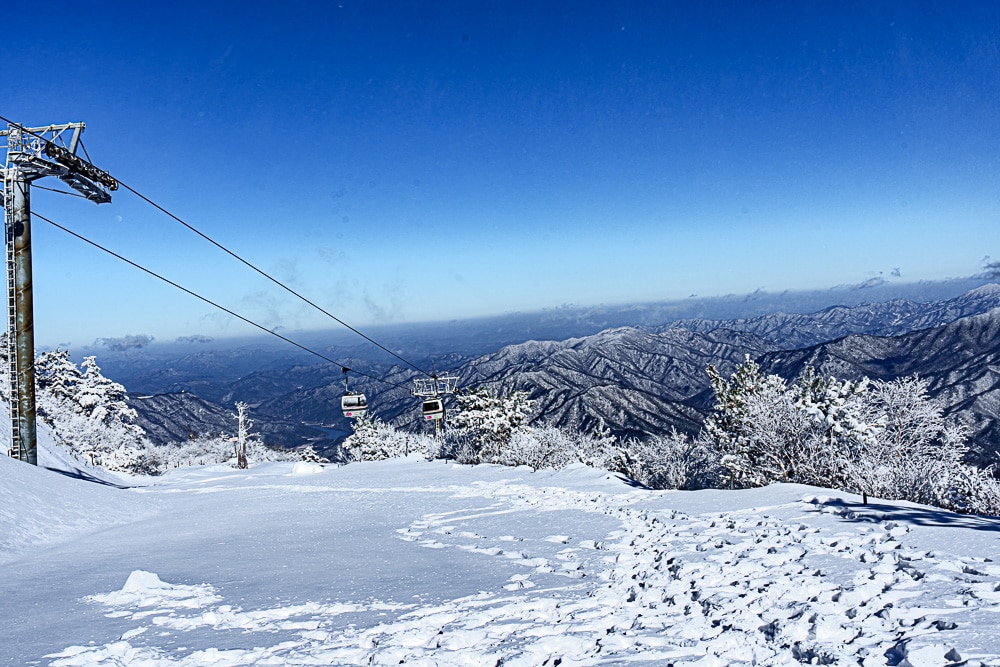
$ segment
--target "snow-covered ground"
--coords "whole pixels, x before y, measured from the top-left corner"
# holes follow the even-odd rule
[[[800,665],[1000,665],[1000,564],[990,561],[1000,550],[1000,520],[960,516],[912,504],[873,502],[864,507],[854,496],[785,484],[750,491],[656,492],[635,488],[616,476],[580,466],[556,472],[407,460],[334,466],[272,462],[241,471],[222,466],[183,470],[127,488],[78,479],[87,472],[55,451],[43,455],[43,464],[77,471],[70,476],[0,458],[0,665],[500,665]]]

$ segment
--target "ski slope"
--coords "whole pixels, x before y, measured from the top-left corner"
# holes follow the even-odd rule
[[[110,666],[293,665],[912,665],[1000,665],[1000,565],[989,560],[1000,551],[1000,520],[962,516],[912,504],[873,502],[864,507],[850,495],[788,484],[744,491],[657,492],[640,489],[612,474],[581,467],[552,471],[459,465],[415,459],[333,466],[271,462],[242,471],[223,466],[187,469],[120,488],[0,458],[0,665]],[[43,459],[56,467],[77,465],[50,453]]]

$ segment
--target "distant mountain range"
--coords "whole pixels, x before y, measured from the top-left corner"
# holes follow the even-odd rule
[[[775,314],[744,320],[725,321],[687,320],[654,331],[632,328],[613,329],[593,336],[559,342],[529,342],[508,347],[464,365],[458,372],[463,386],[489,383],[504,391],[525,390],[539,403],[538,420],[588,430],[601,419],[618,435],[627,437],[667,431],[670,427],[695,433],[714,401],[705,368],[711,363],[727,374],[748,354],[768,372],[792,379],[812,364],[821,374],[853,379],[865,376],[882,379],[917,374],[930,380],[932,394],[941,397],[951,413],[960,413],[972,428],[972,441],[986,459],[1000,446],[1000,360],[1000,287],[990,284],[954,299],[925,304],[899,300],[850,308],[835,307],[810,315]]]
[[[989,284],[971,290],[957,298],[928,302],[918,302],[902,299],[862,304],[854,307],[833,306],[811,314],[789,314],[778,312],[748,319],[720,320],[693,319],[679,320],[659,329],[680,328],[701,332],[724,329],[756,334],[778,349],[797,349],[819,344],[854,334],[867,334],[881,336],[896,336],[949,323],[961,318],[986,312],[1000,305],[1000,286]]]
[[[487,354],[433,354],[418,361],[459,376],[461,386],[491,385],[503,391],[526,390],[537,403],[536,421],[589,430],[601,420],[622,438],[661,432],[673,427],[694,433],[713,403],[705,370],[709,362],[727,374],[748,354],[766,370],[793,379],[808,363],[824,374],[850,379],[863,375],[885,379],[916,373],[931,380],[932,391],[971,422],[974,442],[983,457],[1000,447],[998,365],[1000,286],[984,285],[955,298],[926,302],[898,299],[852,306],[835,306],[810,314],[775,313],[734,320],[691,318],[657,326],[611,328],[595,334],[558,341],[524,341]],[[140,422],[156,441],[167,442],[186,432],[233,431],[232,401],[249,402],[259,430],[275,443],[293,447],[310,441],[326,453],[336,453],[336,442],[350,427],[338,414],[344,379],[338,368],[301,359],[290,365],[260,354],[255,360],[238,351],[204,352],[158,369],[152,361],[144,370],[144,384],[167,383],[185,391],[132,402],[141,415]],[[351,362],[390,384],[352,378],[352,388],[364,390],[378,415],[405,428],[421,429],[416,400],[406,391],[417,372],[400,364],[352,357]],[[235,372],[235,357],[245,364],[246,373]]]
[[[448,370],[479,356],[530,340],[561,340],[584,337],[619,327],[661,328],[682,320],[690,324],[685,328],[696,329],[697,322],[714,329],[720,321],[738,322],[775,313],[815,313],[834,306],[848,308],[897,300],[921,304],[951,300],[989,282],[985,276],[944,281],[901,284],[877,281],[825,290],[773,293],[759,291],[749,294],[704,298],[693,297],[680,301],[613,306],[578,307],[570,305],[529,313],[511,313],[494,317],[427,323],[387,324],[364,329],[366,333],[392,351],[422,367]],[[215,339],[193,335],[173,342],[159,342],[146,335],[127,337],[136,346],[112,344],[121,339],[100,339],[93,347],[71,348],[77,361],[88,355],[96,355],[102,368],[130,391],[151,394],[190,390],[205,399],[225,402],[229,384],[249,374],[286,369],[296,365],[317,366],[318,358],[275,338],[259,335],[248,338]],[[341,327],[332,331],[282,332],[295,341],[345,365],[356,367],[377,376],[401,361]]]

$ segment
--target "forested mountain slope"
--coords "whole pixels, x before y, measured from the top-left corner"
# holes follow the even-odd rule
[[[723,331],[704,333],[673,329],[657,333],[621,327],[588,337],[559,342],[533,341],[511,346],[468,363],[458,369],[459,385],[466,387],[488,384],[503,392],[523,389],[536,403],[536,421],[589,431],[602,421],[619,436],[633,436],[661,432],[674,426],[686,431],[697,431],[703,416],[687,403],[707,386],[706,366],[711,363],[730,369],[748,354],[755,356],[765,349],[763,342],[754,335]],[[403,404],[394,402],[387,405],[389,412],[406,409]]]

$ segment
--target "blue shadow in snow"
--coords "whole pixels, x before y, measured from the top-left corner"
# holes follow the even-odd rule
[[[120,489],[126,489],[131,487],[117,484],[93,476],[81,470],[64,470],[56,468],[45,467],[45,469],[71,478],[103,485]]]
[[[903,506],[873,502],[866,504],[833,498],[813,503],[818,511],[821,507],[835,508],[834,514],[847,521],[872,522],[893,521],[910,523],[914,525],[938,527],[951,527],[987,531],[1000,532],[1000,517],[995,517],[956,513],[948,510],[925,507]]]

